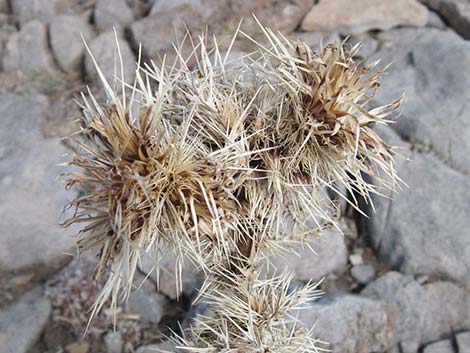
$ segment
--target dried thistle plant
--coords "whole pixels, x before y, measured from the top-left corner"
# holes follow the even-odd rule
[[[268,263],[270,254],[289,249],[291,244],[321,233],[325,227],[335,226],[338,208],[327,192],[344,190],[352,196],[351,204],[358,209],[357,195],[369,201],[372,193],[381,193],[363,175],[373,176],[383,187],[393,189],[399,180],[393,167],[393,151],[372,129],[373,124],[388,124],[387,118],[399,107],[400,100],[370,111],[365,107],[375,93],[381,73],[372,73],[373,66],[361,68],[351,59],[357,49],[346,50],[343,44],[331,44],[315,54],[305,44],[292,42],[260,25],[266,36],[267,46],[254,41],[256,50],[235,65],[229,62],[230,51],[240,31],[236,31],[224,56],[216,39],[211,43],[203,36],[193,44],[193,52],[184,58],[177,48],[177,60],[172,65],[151,63],[137,66],[135,83],[129,84],[120,76],[122,96],[118,96],[97,66],[107,98],[105,105],[100,105],[90,92],[84,96],[82,126],[70,165],[81,170],[70,174],[67,184],[69,188],[79,184],[85,193],[70,203],[75,212],[64,224],[84,223],[79,240],[80,250],[96,249],[100,260],[96,274],[105,272],[109,277],[94,307],[92,317],[110,299],[112,307],[129,296],[140,260],[152,250],[157,254],[154,260],[157,270],[162,248],[169,249],[177,259],[177,274],[181,272],[184,258],[188,258],[207,274],[200,296],[210,306],[210,314],[199,318],[183,336],[175,338],[181,351],[207,352],[319,352],[318,341],[312,338],[312,332],[300,327],[293,313],[319,294],[312,283],[291,293],[288,288],[291,276],[285,273],[270,279],[260,277],[262,263]],[[195,67],[188,67],[188,62],[196,62]],[[285,226],[289,220],[294,226]]]

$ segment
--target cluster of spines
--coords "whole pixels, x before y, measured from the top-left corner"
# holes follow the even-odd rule
[[[187,333],[175,340],[187,351],[230,352],[318,352],[318,348],[311,332],[299,327],[292,312],[317,296],[319,292],[311,284],[293,293],[289,292],[290,276],[283,274],[271,279],[263,277],[261,269],[271,253],[287,251],[294,242],[303,243],[329,226],[335,226],[339,207],[328,192],[332,190],[359,209],[357,195],[370,202],[372,193],[380,193],[382,188],[395,188],[398,179],[393,168],[393,150],[372,130],[373,124],[388,124],[387,117],[395,111],[401,101],[370,110],[366,107],[377,87],[381,72],[372,73],[373,65],[361,67],[352,60],[356,47],[348,51],[342,43],[320,48],[316,55],[305,44],[292,41],[261,26],[266,36],[267,46],[254,41],[256,50],[234,63],[229,62],[230,48],[241,31],[237,30],[226,52],[222,54],[215,39],[210,50],[206,39],[201,37],[187,59],[178,54],[174,65],[152,63],[137,67],[135,83],[127,85],[121,76],[121,98],[111,87],[97,66],[108,101],[100,106],[91,93],[84,95],[82,126],[70,165],[82,170],[70,174],[67,186],[79,184],[86,194],[72,201],[75,212],[65,224],[85,223],[78,242],[81,249],[97,249],[100,260],[96,273],[108,272],[107,282],[94,308],[94,314],[110,299],[113,306],[130,295],[135,272],[142,257],[154,250],[157,268],[162,246],[175,254],[180,272],[183,258],[188,258],[207,275],[200,297],[213,307],[212,315],[198,318]],[[376,178],[379,188],[367,181],[365,175]],[[190,59],[197,64],[194,68],[187,67]]]

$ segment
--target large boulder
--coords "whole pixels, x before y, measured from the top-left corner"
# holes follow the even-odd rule
[[[470,39],[470,2],[467,0],[419,0],[433,10],[440,14],[452,27],[457,32],[467,39]]]
[[[26,276],[33,282],[41,279],[58,269],[71,258],[67,253],[73,252],[74,239],[59,226],[61,212],[68,201],[67,194],[57,177],[63,170],[57,165],[64,161],[65,148],[58,139],[43,139],[40,129],[41,118],[48,105],[47,100],[41,96],[24,97],[8,94],[0,96],[0,111],[3,127],[0,131],[0,273],[2,277]]]
[[[40,296],[35,292],[30,292],[13,305],[0,311],[0,345],[2,353],[26,353],[34,348],[51,314],[51,305],[48,300]]]
[[[360,293],[375,300],[383,300],[396,306],[393,328],[393,343],[416,341],[424,344],[448,337],[454,331],[468,330],[470,326],[470,299],[470,292],[450,282],[438,281],[425,284],[420,284],[410,276],[401,274],[397,272],[389,272],[370,284]]]
[[[3,62],[3,68],[5,71],[24,70],[52,70],[54,66],[52,58],[49,52],[48,45],[47,29],[45,25],[37,20],[33,20],[24,25],[20,31],[11,35],[4,50]]]
[[[414,26],[421,27],[426,25],[427,21],[428,11],[426,7],[421,4],[416,0],[397,0],[393,1],[373,0],[320,0],[310,11],[303,20],[302,25],[302,29],[308,31],[339,32],[345,34],[355,34],[371,30],[386,30],[398,26]]]
[[[375,100],[377,104],[383,104],[406,93],[406,98],[402,114],[393,127],[406,140],[426,146],[452,167],[470,176],[470,120],[468,116],[470,109],[470,69],[470,42],[466,41],[453,32],[428,28],[424,30],[399,29],[379,36],[383,47],[371,59],[393,64],[383,79],[382,86]]]
[[[90,41],[93,36],[93,32],[89,23],[80,16],[76,15],[62,15],[54,18],[51,22],[49,32],[51,48],[57,62],[61,69],[68,72],[79,71],[81,67],[84,50],[84,45],[81,34],[85,40]]]
[[[313,336],[330,344],[329,348],[332,352],[351,353],[364,353],[384,351],[391,345],[391,332],[395,310],[394,306],[379,300],[373,300],[355,295],[336,295],[327,297],[313,303],[310,307],[299,312],[299,321],[308,328],[314,327]]]
[[[399,160],[396,168],[400,177],[407,183],[408,188],[389,196],[393,199],[376,198],[374,203],[376,210],[366,222],[368,234],[381,259],[392,267],[406,273],[442,276],[466,283],[470,283],[470,238],[463,230],[467,229],[470,216],[470,178],[446,165],[434,156],[422,153],[407,151],[411,161]],[[387,133],[395,138],[386,138],[387,141],[400,139],[388,128]]]

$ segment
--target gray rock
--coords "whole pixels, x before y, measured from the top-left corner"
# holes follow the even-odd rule
[[[426,25],[427,27],[431,27],[436,28],[442,30],[446,30],[447,28],[446,24],[445,23],[441,17],[435,12],[433,11],[429,11],[428,20],[427,24]]]
[[[64,230],[59,225],[61,211],[68,201],[67,193],[56,177],[64,170],[57,165],[65,160],[63,156],[66,150],[59,139],[43,139],[40,130],[41,117],[48,104],[46,98],[39,96],[18,96],[9,94],[0,96],[0,111],[3,127],[0,131],[0,272],[1,276],[24,275],[32,275],[36,281],[57,270],[71,258],[65,252],[73,252],[74,239],[70,236],[70,232]]]
[[[423,3],[441,15],[455,30],[457,32],[467,39],[470,39],[470,3],[466,0],[419,0]]]
[[[191,52],[192,48],[189,39],[181,43],[186,31],[186,27],[193,33],[199,33],[203,28],[206,16],[203,8],[197,6],[185,5],[181,5],[174,9],[164,10],[158,12],[134,23],[130,27],[131,40],[133,47],[138,48],[141,43],[144,57],[156,60],[162,59],[164,55],[167,55],[167,63],[172,64],[176,56],[173,44],[179,42],[183,57],[187,57]],[[205,11],[211,11],[210,8]],[[152,33],[156,35],[148,35]]]
[[[371,265],[356,265],[351,268],[351,276],[360,284],[366,284],[373,280],[375,277],[376,272],[375,271],[374,267]]]
[[[5,71],[24,70],[53,70],[53,61],[48,49],[47,30],[46,26],[42,23],[36,20],[34,20],[24,25],[20,31],[10,36],[4,52],[3,61],[3,68]]]
[[[134,18],[131,8],[127,5],[126,0],[115,0],[111,1],[107,0],[97,0],[95,5],[94,14],[95,23],[98,29],[102,31],[110,29],[113,29],[113,27],[119,28],[124,27],[128,25],[133,22]]]
[[[145,346],[142,346],[137,349],[136,353],[149,353],[168,352],[174,352],[175,350],[175,345],[173,342],[169,341],[164,341],[159,343]]]
[[[373,300],[355,295],[336,295],[338,296],[326,297],[321,300],[314,303],[308,308],[299,312],[299,320],[308,328],[315,326],[313,333],[314,337],[332,344],[329,348],[332,352],[351,353],[363,353],[385,351],[390,345],[391,340],[390,331],[393,324],[394,308],[382,301]]]
[[[361,294],[371,298],[384,300],[397,306],[393,328],[393,343],[408,341],[418,341],[424,344],[447,337],[454,331],[470,329],[470,318],[468,314],[470,310],[469,292],[449,282],[437,282],[421,285],[411,277],[395,272],[389,272],[367,286]]]
[[[402,109],[403,113],[393,126],[405,139],[428,146],[452,167],[470,176],[470,120],[467,115],[470,108],[470,70],[470,42],[464,40],[453,32],[428,28],[424,30],[394,30],[381,37],[383,48],[371,60],[382,59],[386,64],[393,61],[393,65],[383,80],[376,102],[382,104],[400,96],[405,92],[407,98]]]
[[[30,292],[13,305],[0,312],[0,345],[2,353],[26,353],[35,346],[49,318],[51,311],[51,306],[48,300],[39,296],[35,293]]]
[[[2,70],[2,64],[3,66],[2,60],[4,51],[7,44],[11,36],[17,32],[16,28],[14,26],[6,24],[3,25],[2,26],[0,22],[0,70]]]
[[[116,331],[117,332],[111,332],[107,333],[104,337],[104,341],[106,346],[107,353],[121,353],[123,349],[123,340],[122,336],[120,332]]]
[[[181,5],[202,6],[203,4],[202,0],[156,0],[150,11],[150,15],[153,15],[161,11],[170,10],[177,7]]]
[[[153,323],[158,324],[162,318],[165,312],[165,305],[167,301],[165,297],[155,291],[150,293],[142,290],[137,290],[136,292],[132,293],[127,304],[127,310],[132,313],[137,314],[144,320]]]
[[[453,350],[452,344],[450,340],[443,340],[429,345],[424,348],[423,353],[454,353],[454,348]]]
[[[344,236],[338,232],[333,230],[328,230],[321,237],[313,239],[309,244],[315,253],[306,246],[302,248],[300,245],[292,248],[298,255],[291,253],[276,256],[270,259],[276,273],[286,270],[295,273],[296,279],[304,281],[312,280],[317,280],[326,275],[333,273],[340,273],[344,271],[347,263],[347,251]]]
[[[458,352],[461,353],[470,353],[470,332],[461,332],[463,333],[458,333],[456,336],[456,340],[458,348]]]
[[[379,44],[377,40],[368,33],[360,33],[362,34],[353,35],[349,37],[348,41],[351,45],[355,45],[360,42],[360,49],[357,56],[363,58],[368,58],[378,50]]]
[[[419,349],[420,345],[419,341],[415,340],[406,340],[401,342],[400,343],[400,352],[403,353],[417,353]]]
[[[79,71],[82,63],[84,50],[84,46],[81,35],[82,34],[86,41],[90,41],[93,35],[93,34],[90,24],[80,16],[76,15],[62,15],[54,18],[51,22],[49,31],[50,35],[50,42],[52,51],[61,69],[68,72]]]
[[[182,287],[177,287],[176,278],[176,257],[172,254],[167,254],[160,258],[158,262],[160,269],[158,272],[155,267],[157,257],[154,252],[151,252],[142,256],[140,268],[143,273],[148,274],[150,279],[154,282],[158,284],[158,291],[163,294],[172,299],[177,299],[182,294],[190,296],[195,289],[201,285],[202,281],[201,276],[196,273],[196,269],[189,260],[185,259],[183,262],[183,267],[181,275],[181,283]]]
[[[112,88],[115,78],[116,80],[116,86],[118,89],[121,85],[119,80],[121,77],[120,65],[115,36],[114,31],[109,31],[99,35],[90,42],[89,46],[100,68],[111,86]],[[122,37],[118,36],[118,39],[123,62],[124,80],[127,83],[132,83],[135,77],[135,71],[136,67],[134,55],[127,42]],[[96,83],[100,83],[99,77],[90,56],[87,52],[85,58],[85,66],[86,72],[89,78]]]
[[[11,4],[13,12],[17,17],[19,21],[21,27],[29,21],[32,20],[36,20],[47,23],[53,19],[56,15],[60,14],[65,13],[67,9],[67,5],[65,1],[61,0],[11,0]]]
[[[450,168],[433,156],[420,153],[412,153],[410,162],[400,160],[397,166],[398,174],[410,187],[391,196],[393,200],[382,198],[375,198],[376,213],[367,221],[368,233],[382,260],[392,267],[406,273],[443,276],[470,284],[470,237],[462,230],[467,228],[470,211],[470,178]]]
[[[338,43],[342,41],[337,33],[319,32],[293,32],[293,38],[301,41],[305,43],[314,50],[320,47],[320,44],[326,45],[337,42]]]
[[[327,1],[321,1],[312,8],[307,14],[303,20],[302,25],[302,29],[306,31],[319,31],[330,32],[337,31],[343,34],[355,34],[375,29],[386,30],[398,26],[426,26],[428,9],[415,0],[397,0],[393,1],[371,0],[357,0],[353,2],[346,0],[329,0]]]

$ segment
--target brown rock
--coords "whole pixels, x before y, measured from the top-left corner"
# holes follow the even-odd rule
[[[302,23],[302,29],[308,31],[339,32],[345,34],[355,34],[375,29],[382,30],[386,30],[398,26],[412,26],[421,27],[426,25],[427,21],[428,12],[427,8],[415,0],[397,0],[393,1],[373,0],[358,0],[354,1],[346,0],[323,0],[314,6],[306,16]]]

